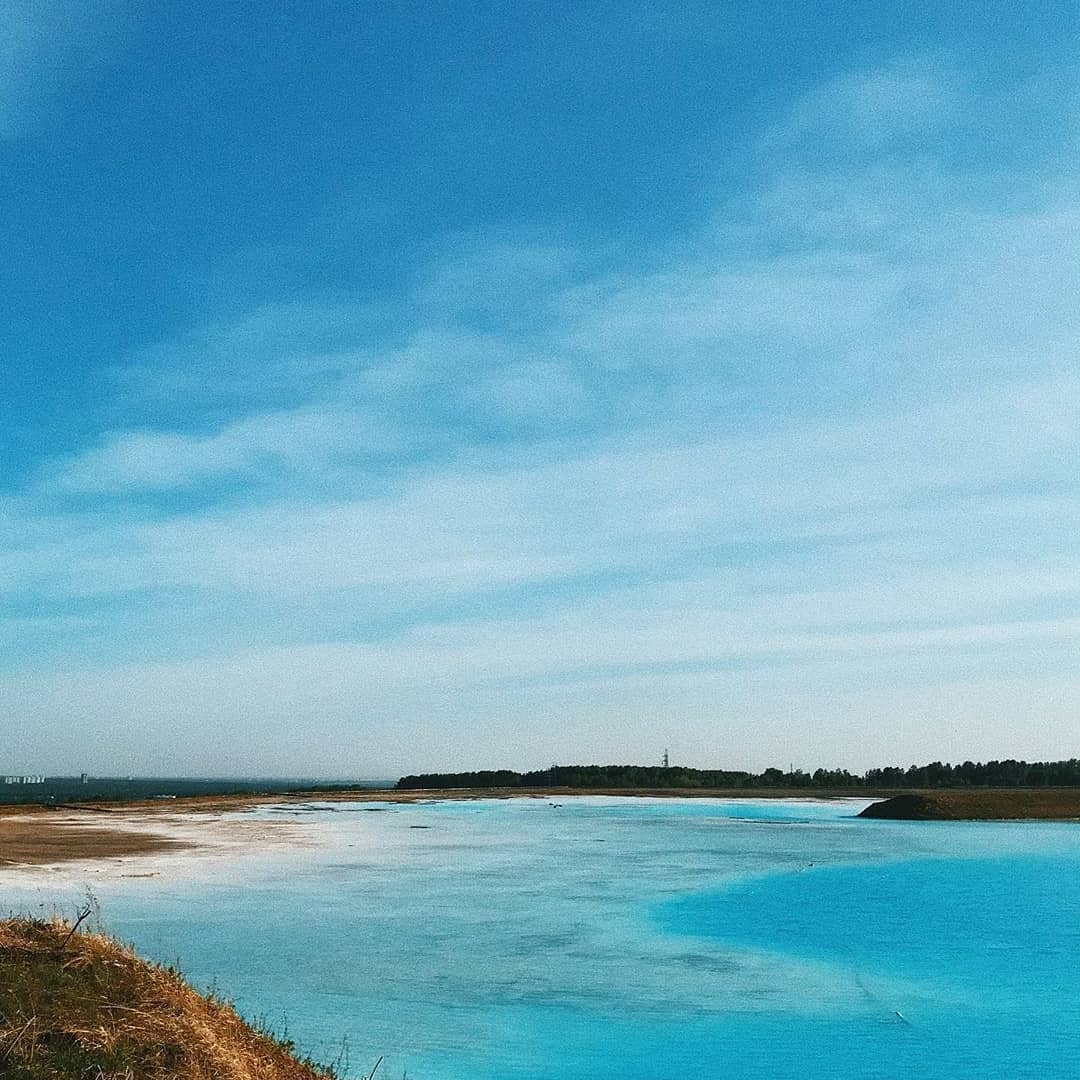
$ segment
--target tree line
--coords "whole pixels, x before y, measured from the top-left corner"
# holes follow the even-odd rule
[[[681,766],[599,765],[554,765],[548,769],[525,772],[502,770],[407,775],[398,780],[396,787],[402,790],[470,788],[692,788],[705,789],[774,788],[816,789],[991,787],[1080,787],[1080,759],[1031,763],[1010,759],[980,763],[968,761],[955,765],[940,762],[902,767],[873,768],[860,775],[844,769],[817,769],[812,772],[768,768],[760,773],[737,770],[698,769]]]

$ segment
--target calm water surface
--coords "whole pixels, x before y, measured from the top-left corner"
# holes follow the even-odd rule
[[[903,1078],[1070,1078],[1080,1073],[1080,826],[1061,824],[894,823],[856,820],[861,803],[590,799],[459,802],[380,808],[375,804],[326,804],[257,810],[250,816],[293,816],[317,825],[326,845],[232,863],[209,878],[180,883],[166,877],[97,884],[105,926],[156,959],[179,963],[190,979],[232,997],[246,1015],[265,1019],[324,1061],[347,1055],[354,1076],[385,1054],[381,1075],[419,1080],[640,1080]],[[12,893],[8,907],[41,899]]]

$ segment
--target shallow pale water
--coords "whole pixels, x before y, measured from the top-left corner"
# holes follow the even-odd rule
[[[232,997],[248,1016],[264,1018],[323,1060],[347,1055],[354,1076],[385,1054],[384,1075],[422,1080],[581,1080],[638,1078],[803,1080],[988,1077],[1075,1078],[1080,1066],[1080,825],[896,823],[856,820],[861,803],[606,799],[443,802],[424,806],[328,805],[256,811],[255,817],[295,816],[317,828],[322,846],[229,862],[186,882],[163,878],[95,881],[106,927],[161,961],[177,961],[192,981]],[[41,893],[5,887],[7,906],[47,903]]]

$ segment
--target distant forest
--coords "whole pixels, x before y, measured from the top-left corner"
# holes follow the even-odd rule
[[[0,805],[27,804],[60,805],[67,803],[120,802],[228,795],[278,794],[290,791],[333,791],[386,786],[374,783],[344,784],[312,781],[271,779],[265,780],[235,779],[136,778],[54,777],[35,778],[14,776],[6,777],[0,773]]]
[[[397,781],[398,790],[473,788],[659,788],[736,789],[740,788],[869,789],[979,787],[1080,787],[1080,759],[1032,763],[1010,760],[979,763],[968,761],[958,765],[936,762],[919,766],[874,768],[861,775],[844,770],[784,771],[772,767],[761,773],[721,770],[704,770],[678,766],[598,765],[562,766],[522,773],[506,770],[408,775]]]

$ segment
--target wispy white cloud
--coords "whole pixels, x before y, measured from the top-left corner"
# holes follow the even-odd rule
[[[1080,453],[1080,430],[1071,421],[1080,405],[1080,381],[1075,377],[1056,377],[1031,384],[1005,384],[942,403],[841,424],[818,422],[798,429],[657,444],[655,433],[612,441],[546,462],[454,463],[397,478],[359,495],[328,500],[296,491],[287,499],[106,524],[68,519],[68,554],[58,559],[61,530],[20,558],[8,580],[26,588],[33,561],[41,566],[35,585],[83,592],[168,587],[297,591],[375,585],[452,591],[501,583],[667,567],[736,544],[757,546],[811,540],[895,542],[911,560],[958,557],[1013,541],[1009,502],[1019,500],[1028,535],[1066,529],[1077,519],[1068,502],[1076,486],[1071,463]],[[324,443],[301,443],[317,477],[325,474]],[[245,456],[263,443],[241,443]]]
[[[904,62],[836,79],[809,94],[758,151],[777,166],[751,194],[716,209],[703,233],[640,264],[566,246],[479,240],[421,273],[406,304],[414,322],[391,335],[371,330],[385,323],[361,302],[289,304],[207,324],[138,358],[101,436],[78,453],[43,463],[36,486],[6,504],[0,590],[21,609],[1,690],[39,718],[78,704],[100,726],[114,703],[129,726],[153,686],[194,726],[200,714],[287,737],[289,715],[325,716],[327,746],[370,722],[386,762],[469,765],[452,747],[478,725],[490,746],[505,714],[532,717],[551,733],[530,743],[542,761],[564,737],[600,751],[615,717],[646,739],[655,717],[681,711],[698,748],[708,746],[710,718],[726,708],[754,718],[761,748],[778,745],[800,711],[829,718],[834,736],[867,709],[894,733],[908,709],[925,706],[953,734],[983,718],[988,754],[1013,726],[1065,715],[1078,696],[1066,660],[1078,642],[1080,391],[1074,344],[1080,337],[1080,201],[1065,183],[1047,182],[1025,206],[990,206],[933,157],[934,137],[970,121],[971,97],[960,76],[929,63]],[[65,636],[62,654],[18,651],[28,618]],[[440,717],[424,763],[409,758],[421,715]],[[1058,728],[1028,744],[1046,755],[1063,742]],[[826,133],[831,154],[792,152]],[[1031,694],[1028,705],[1000,679],[1003,669]],[[168,708],[155,706],[148,723],[166,729]],[[151,664],[147,638],[174,661]],[[817,728],[804,741],[830,757]]]
[[[607,367],[617,369],[632,365],[666,369],[685,362],[746,365],[747,350],[776,342],[787,351],[841,340],[886,313],[901,284],[897,273],[858,258],[775,258],[733,267],[719,267],[711,260],[656,275],[618,277],[573,291],[564,301],[570,313],[571,341]]]
[[[838,74],[803,96],[792,107],[782,123],[766,136],[766,144],[772,149],[818,156],[865,150],[879,152],[897,142],[936,134],[966,120],[972,105],[970,89],[947,56],[924,56],[902,58],[882,66]]]
[[[296,410],[253,414],[206,435],[151,431],[125,431],[106,434],[102,443],[60,466],[52,481],[61,489],[85,493],[132,493],[187,488],[224,479],[256,483],[269,476],[323,473],[350,461],[384,457],[400,448],[400,434],[370,410],[304,407]]]
[[[454,244],[452,252],[439,259],[418,279],[413,299],[428,321],[457,321],[497,316],[501,325],[528,325],[546,316],[545,300],[566,281],[580,271],[583,253],[568,246],[560,247],[521,240],[488,238],[483,243],[467,237]]]
[[[175,337],[139,351],[112,369],[119,407],[148,425],[167,417],[177,422],[221,422],[221,416],[297,406],[316,397],[359,362],[346,347],[366,338],[376,320],[373,312],[360,299],[349,302],[285,302],[270,304],[240,314],[208,320]]]

